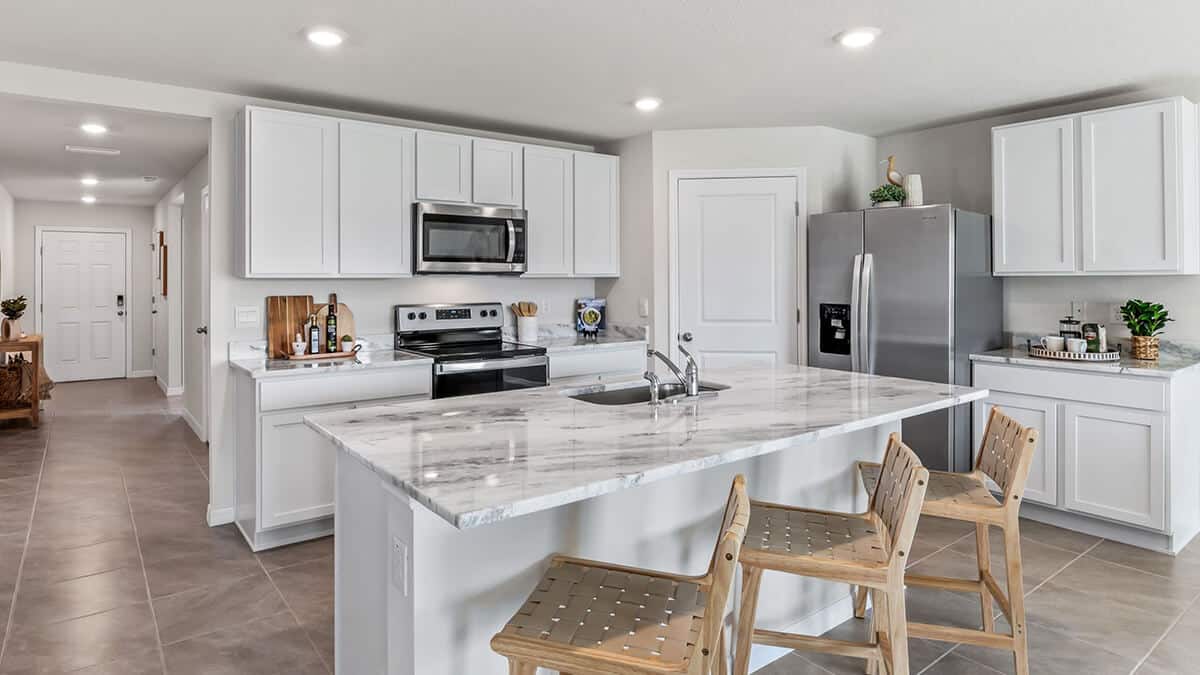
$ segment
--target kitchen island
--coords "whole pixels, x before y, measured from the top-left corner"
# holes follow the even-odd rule
[[[488,640],[514,612],[539,579],[548,556],[556,552],[644,567],[698,574],[707,565],[725,496],[734,474],[745,474],[751,495],[764,500],[849,511],[865,507],[865,494],[852,472],[855,460],[880,460],[887,435],[905,418],[981,399],[985,390],[795,366],[707,372],[704,378],[730,387],[713,397],[662,404],[601,405],[570,398],[581,390],[541,389],[364,408],[306,417],[306,423],[337,447],[335,627],[337,672],[436,675],[506,673],[506,661],[489,651]],[[812,580],[769,577],[759,612],[761,626],[818,633],[852,616],[848,588]],[[755,667],[779,655],[768,648],[755,648]]]

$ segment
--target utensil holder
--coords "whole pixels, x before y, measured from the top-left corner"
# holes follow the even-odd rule
[[[527,343],[538,342],[538,320],[537,316],[531,316],[529,317],[521,316],[516,317],[517,338],[518,342]]]

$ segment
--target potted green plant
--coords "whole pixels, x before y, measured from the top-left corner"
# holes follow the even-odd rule
[[[0,311],[5,317],[0,323],[0,340],[8,341],[21,338],[19,321],[27,307],[27,300],[25,296],[6,299],[0,302]]]
[[[349,352],[353,350],[354,344],[354,339],[348,334],[342,336],[340,343],[341,351],[344,352]]]
[[[1159,356],[1159,338],[1167,323],[1173,320],[1162,304],[1148,302],[1138,299],[1130,299],[1120,309],[1121,316],[1132,335],[1132,357],[1141,360],[1157,360]]]
[[[906,197],[906,193],[903,187],[889,183],[886,183],[869,192],[869,196],[873,207],[879,208],[900,206]]]

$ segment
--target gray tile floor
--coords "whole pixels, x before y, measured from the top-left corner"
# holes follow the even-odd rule
[[[253,555],[233,527],[208,528],[204,521],[207,502],[207,452],[150,379],[60,384],[40,430],[0,429],[0,675],[32,673],[222,675],[329,673],[332,662],[332,540],[326,539]],[[1022,523],[1032,671],[1036,675],[1197,673],[1200,663],[1200,541],[1174,558],[1031,522]],[[926,574],[973,575],[974,542],[970,526],[927,518],[920,527],[912,564]],[[913,640],[910,649],[912,670],[930,675],[1012,673],[1011,659],[1000,653],[978,648]],[[978,627],[978,607],[969,596],[914,588],[909,595],[910,616],[916,620]],[[861,661],[795,653],[760,671],[759,675],[824,675],[862,672]],[[852,620],[830,632],[841,638],[861,634],[864,622]],[[1003,553],[994,550],[993,570],[1003,570]]]

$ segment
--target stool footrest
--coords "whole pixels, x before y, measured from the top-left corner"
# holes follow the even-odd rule
[[[982,630],[909,622],[907,626],[909,637],[945,642],[954,642],[999,649],[1010,650],[1014,649],[1014,641],[1012,635],[986,632]]]
[[[758,629],[753,631],[753,643],[776,647],[830,654],[834,655],[870,659],[880,656],[879,646],[875,644],[823,638]]]
[[[984,583],[990,593],[1001,609],[1008,621],[1012,624],[1013,620],[1011,606],[1008,596],[1000,587],[998,582],[988,570],[982,573]]]
[[[967,593],[978,593],[981,589],[981,582],[976,580],[946,577],[906,574],[904,582],[907,586],[929,588],[934,588]]]

